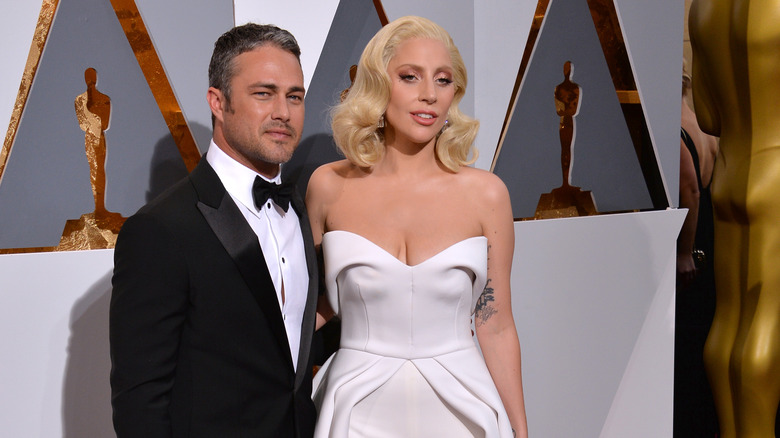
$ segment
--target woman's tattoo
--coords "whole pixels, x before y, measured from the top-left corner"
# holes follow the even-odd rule
[[[498,311],[491,305],[495,300],[493,288],[489,286],[492,279],[488,279],[485,287],[475,306],[475,310],[476,324],[479,325],[483,324]]]

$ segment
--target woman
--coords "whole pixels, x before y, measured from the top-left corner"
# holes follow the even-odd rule
[[[362,54],[353,87],[332,113],[334,140],[348,159],[319,167],[310,179],[307,202],[316,244],[323,253],[329,304],[342,318],[341,348],[320,370],[315,381],[314,398],[320,412],[315,437],[339,436],[475,436],[498,437],[527,436],[521,377],[520,350],[510,304],[510,275],[514,242],[512,213],[508,193],[502,182],[491,173],[466,167],[479,122],[462,115],[457,105],[464,94],[467,80],[464,63],[447,32],[433,22],[419,17],[405,17],[388,24],[373,37]],[[470,328],[472,312],[484,360],[475,346]]]
[[[718,148],[718,139],[701,132],[695,113],[688,105],[691,87],[691,77],[685,72],[682,77],[680,175],[679,206],[689,210],[677,240],[677,280],[675,322],[674,436],[712,437],[717,435],[717,418],[703,359],[704,346],[713,317],[715,305],[715,285],[712,264],[714,244],[713,210],[710,190],[713,170]]]

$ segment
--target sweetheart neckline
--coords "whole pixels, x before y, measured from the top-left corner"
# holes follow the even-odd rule
[[[402,261],[391,253],[371,240],[357,233],[346,230],[331,230],[323,233],[323,242],[325,236],[331,233],[343,233],[357,237],[378,249],[392,259],[404,266],[411,268],[416,268],[438,257],[453,248],[465,242],[476,239],[488,239],[484,236],[474,236],[463,239],[448,246],[424,260],[414,265],[410,265]]]

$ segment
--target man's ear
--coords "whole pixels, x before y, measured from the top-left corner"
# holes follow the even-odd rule
[[[225,97],[221,90],[213,87],[209,87],[207,91],[207,101],[214,117],[218,120],[222,121],[222,113],[226,110],[227,106]]]

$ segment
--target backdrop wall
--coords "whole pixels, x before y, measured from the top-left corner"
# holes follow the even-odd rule
[[[0,349],[6,358],[0,366],[0,405],[8,414],[0,418],[0,429],[12,436],[110,436],[107,378],[109,367],[106,327],[112,251],[100,251],[0,256]],[[74,32],[60,32],[57,45],[50,41],[43,56],[55,71],[72,71],[71,77],[55,76],[61,91],[60,112],[46,112],[46,99],[41,100],[37,120],[28,112],[22,117],[30,132],[62,129],[60,137],[15,143],[0,183],[0,248],[55,245],[64,221],[89,210],[91,199],[82,133],[74,120],[73,99],[84,90],[83,71],[87,66],[98,66],[100,91],[112,97],[112,126],[108,131],[107,206],[128,216],[170,181],[164,176],[181,171],[172,159],[165,129],[154,128],[160,115],[144,106],[123,108],[125,94],[138,100],[147,90],[142,82],[121,80],[132,68],[110,74],[111,62],[84,43]],[[279,2],[239,0],[233,1],[136,0],[138,6],[199,149],[204,150],[210,136],[210,117],[205,103],[206,67],[214,39],[235,22],[273,22],[292,31],[302,44],[304,73],[308,85],[306,139],[309,151],[296,166],[303,177],[320,161],[336,158],[330,148],[325,115],[328,97],[346,80],[329,61],[339,57],[354,64],[364,42],[376,31],[376,17],[352,0],[305,1],[279,6]],[[489,169],[507,110],[536,2],[508,0],[475,1],[471,0],[418,2],[413,0],[397,0],[384,7],[390,19],[409,14],[425,15],[446,27],[460,47],[470,72],[470,87],[462,107],[481,120],[478,167]],[[649,128],[672,206],[677,204],[679,105],[683,5],[676,1],[615,0]],[[578,220],[518,223],[513,297],[518,318],[529,313],[530,304],[560,290],[535,290],[542,271],[528,269],[532,260],[551,260],[572,242],[558,241],[556,227],[566,230]],[[0,74],[0,123],[9,120],[40,7],[39,2],[14,2],[0,19],[0,54],[5,62]],[[68,9],[77,24],[116,29],[117,23],[104,3],[91,0],[62,0],[52,33],[66,26]],[[659,294],[669,300],[670,286],[666,269],[674,239],[673,222],[655,228],[665,243],[645,262]],[[552,332],[539,332],[528,317],[518,325],[526,350],[529,372],[544,364],[534,349],[559,342]],[[611,310],[613,316],[630,308],[637,315],[671,330],[668,318],[659,319],[656,301],[626,285],[625,294],[638,298]],[[606,236],[587,254],[589,260],[610,264],[625,245]],[[530,426],[545,424],[543,417],[559,415],[535,396],[528,396]],[[639,406],[602,411],[614,422],[637,415]],[[551,228],[546,241],[530,243],[525,229]],[[36,199],[45,199],[53,187],[61,189],[60,200],[31,207]],[[663,375],[655,377],[663,401],[667,387],[671,404],[671,382]],[[587,271],[569,278],[593,292]],[[366,19],[348,28],[334,25],[356,15]],[[657,418],[671,422],[670,406],[659,408]],[[594,227],[611,227],[609,220],[589,218]],[[62,157],[53,167],[45,161],[58,149]],[[33,186],[27,178],[40,169],[47,169]],[[127,50],[120,37],[110,57]],[[59,182],[57,178],[70,173],[77,182]],[[608,281],[610,272],[590,273]],[[145,117],[153,118],[148,124],[133,125]],[[624,374],[626,369],[616,365],[611,372]],[[662,348],[657,360],[669,361]],[[619,395],[603,395],[606,403]],[[561,5],[575,0],[553,0]],[[562,318],[560,325],[577,318]],[[622,346],[633,349],[630,340]],[[573,321],[570,330],[580,329]],[[528,338],[530,332],[542,338]]]

